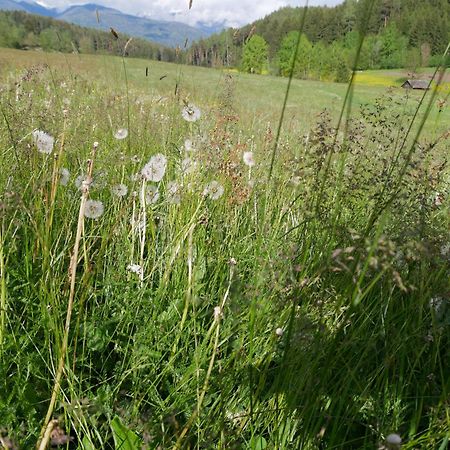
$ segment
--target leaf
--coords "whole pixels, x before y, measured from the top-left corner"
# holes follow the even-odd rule
[[[90,443],[87,437],[88,436],[84,436],[82,442],[82,446],[77,450],[95,450],[94,446]]]
[[[115,416],[110,425],[113,435],[116,450],[140,450],[142,442],[138,435],[123,425],[119,417]]]
[[[266,448],[267,446],[267,442],[265,438],[261,436],[257,437],[253,437],[251,440],[250,445],[251,450],[262,450]]]

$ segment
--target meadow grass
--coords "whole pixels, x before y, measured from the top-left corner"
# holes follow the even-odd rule
[[[381,86],[356,84],[351,113],[340,131],[335,129],[347,85],[293,80],[271,178],[268,173],[287,80],[104,56],[63,55],[1,50],[0,195],[0,437],[3,448],[34,448],[38,442],[73,449],[355,449],[398,448],[386,438],[394,433],[402,437],[403,448],[446,449],[449,441],[450,271],[448,135],[449,107],[438,95],[390,90]],[[183,107],[199,107],[202,117],[190,123],[182,118]],[[425,99],[414,119],[422,94]]]

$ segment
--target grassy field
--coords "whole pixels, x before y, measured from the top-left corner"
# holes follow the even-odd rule
[[[288,80],[154,62],[98,56],[48,54],[0,49],[0,410],[0,448],[133,449],[400,449],[433,449],[446,450],[450,437],[450,174],[448,164],[450,110],[446,86],[434,93],[412,92],[387,87],[387,78],[399,80],[398,73],[378,72],[357,74],[349,108],[343,107],[348,85],[293,80],[280,135],[276,136]]]

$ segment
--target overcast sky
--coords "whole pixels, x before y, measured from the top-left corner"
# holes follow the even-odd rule
[[[191,10],[188,9],[189,0],[72,0],[37,0],[39,3],[54,7],[66,7],[72,4],[95,3],[114,8],[126,13],[148,16],[155,19],[174,20],[194,24],[200,21],[208,23],[225,22],[227,26],[240,26],[262,17],[284,6],[305,6],[305,0],[193,0]],[[343,0],[309,0],[309,6],[324,5],[333,6],[343,2]]]

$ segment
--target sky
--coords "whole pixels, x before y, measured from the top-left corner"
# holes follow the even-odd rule
[[[199,21],[208,24],[224,22],[226,26],[236,27],[244,25],[264,16],[284,6],[305,6],[305,0],[192,0],[192,9],[187,8],[190,0],[64,0],[37,0],[38,3],[53,7],[63,8],[72,4],[93,3],[117,9],[123,12],[136,15],[144,15],[154,19],[173,20],[193,25]],[[325,5],[332,6],[343,2],[343,0],[309,0],[309,6]]]

